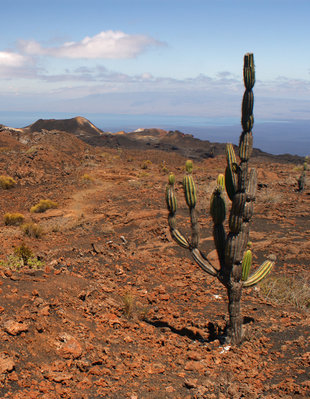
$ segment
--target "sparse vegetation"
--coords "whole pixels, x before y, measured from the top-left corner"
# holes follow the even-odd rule
[[[4,216],[4,221],[5,225],[9,226],[17,226],[21,225],[24,221],[25,217],[20,213],[6,213]]]
[[[141,165],[141,169],[145,169],[144,170],[149,168],[152,164],[153,163],[149,160],[144,160]]]
[[[33,256],[32,250],[23,243],[19,246],[15,247],[14,251],[14,255],[22,259],[25,265],[27,265],[28,260]]]
[[[265,204],[275,204],[280,203],[283,201],[283,197],[281,194],[268,189],[267,188],[264,192],[260,193],[260,195],[259,197],[261,202]]]
[[[141,171],[143,172],[139,173],[138,178],[141,179],[148,177],[149,177],[149,173],[145,171]]]
[[[81,177],[82,181],[82,182],[87,183],[89,183],[94,182],[94,178],[88,174],[86,173]]]
[[[24,233],[25,234],[30,237],[34,238],[38,238],[42,237],[43,233],[43,229],[39,225],[35,223],[30,222],[22,225],[21,228]]]
[[[305,187],[306,179],[306,172],[308,168],[308,156],[306,156],[305,159],[302,170],[302,172],[297,182],[298,182],[298,191],[302,193]]]
[[[260,283],[260,291],[263,297],[272,301],[280,305],[289,304],[297,308],[302,309],[310,309],[310,283],[309,276],[305,276],[301,277],[287,276],[271,276],[267,279]]]
[[[56,208],[58,207],[58,204],[55,202],[48,199],[44,200],[45,199],[41,199],[39,203],[31,207],[30,212],[35,213],[40,213],[44,212],[49,209]]]
[[[23,243],[19,246],[15,247],[13,254],[7,257],[6,261],[0,261],[0,267],[7,269],[18,271],[26,267],[30,269],[40,269],[43,267],[43,263],[38,257],[33,254],[32,250]]]
[[[162,161],[160,167],[160,171],[166,174],[167,173],[169,172],[167,165],[165,161]]]
[[[34,145],[30,147],[26,152],[26,154],[30,155],[36,152],[40,147],[36,145]]]
[[[133,295],[129,293],[125,293],[123,297],[122,298],[123,308],[123,312],[127,319],[131,319],[133,317],[134,305],[135,300]]]
[[[0,187],[4,189],[9,189],[15,186],[16,185],[16,181],[11,177],[9,176],[1,175],[0,178]]]

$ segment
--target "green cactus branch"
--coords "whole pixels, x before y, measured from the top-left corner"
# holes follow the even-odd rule
[[[255,285],[265,278],[271,271],[273,267],[276,260],[275,256],[273,255],[269,255],[268,259],[264,261],[260,267],[248,278],[243,282],[243,286],[246,287],[250,287]]]
[[[196,202],[196,189],[191,175],[189,180],[187,174],[183,181],[186,201],[189,208],[192,230],[192,236],[189,241],[176,227],[176,219],[177,203],[174,186],[175,180],[175,175],[170,174],[167,188],[166,189],[166,200],[168,211],[169,209],[168,222],[172,238],[182,247],[190,250],[194,259],[203,270],[213,276],[217,276],[217,271],[207,259],[204,254],[202,254],[198,248],[199,242],[198,222],[195,208]]]
[[[169,212],[168,219],[171,235],[180,246],[189,250],[196,263],[207,273],[219,279],[222,284],[226,287],[229,301],[228,308],[230,317],[229,328],[229,338],[231,343],[238,344],[242,341],[242,320],[240,312],[240,305],[242,289],[250,287],[258,283],[269,274],[275,263],[275,256],[270,256],[253,274],[249,276],[252,265],[252,252],[248,245],[249,241],[249,228],[251,219],[253,215],[257,183],[257,174],[254,168],[248,170],[248,162],[252,153],[253,143],[253,137],[252,130],[254,122],[253,112],[254,102],[254,95],[252,90],[255,82],[255,71],[253,54],[245,54],[243,73],[245,89],[242,102],[242,111],[241,124],[243,129],[239,141],[239,163],[232,144],[227,144],[226,149],[227,166],[224,175],[220,174],[217,179],[217,184],[211,196],[210,203],[210,212],[213,222],[213,237],[220,265],[220,269],[215,268],[204,253],[199,250],[199,229],[196,208],[197,198],[195,182],[192,175],[193,167],[192,161],[188,160],[186,164],[186,173],[183,180],[183,186],[186,203],[189,209],[191,228],[191,237],[187,238],[178,230],[176,222],[177,202],[174,186],[176,177],[170,173],[166,194],[166,201]],[[232,203],[228,218],[229,231],[225,233],[224,222],[227,215],[227,211],[224,196],[224,189]]]

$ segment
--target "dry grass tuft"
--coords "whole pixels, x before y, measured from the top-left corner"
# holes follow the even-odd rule
[[[55,208],[59,207],[57,203],[47,199],[48,200],[45,200],[41,199],[40,202],[32,207],[31,206],[30,212],[35,213],[40,213],[44,212],[49,209]]]
[[[21,213],[6,213],[4,216],[4,221],[5,225],[10,226],[17,226],[21,225],[24,221],[25,218],[24,217]]]
[[[11,177],[2,175],[0,177],[0,187],[4,189],[9,189],[15,186],[16,185],[16,181]]]
[[[32,223],[26,223],[21,226],[22,231],[28,236],[34,238],[40,238],[43,234],[43,229],[38,224]]]
[[[135,305],[135,300],[134,296],[129,293],[125,293],[123,297],[122,298],[123,308],[123,312],[127,319],[131,319],[133,316],[134,309]]]
[[[283,276],[271,276],[260,283],[260,291],[265,299],[269,299],[273,302],[280,304],[289,304],[297,308],[306,310],[310,308],[310,280],[308,276],[293,277]]]
[[[95,179],[91,176],[89,174],[85,173],[81,178],[82,182],[86,183],[90,183],[94,182]]]
[[[144,160],[141,165],[141,169],[149,169],[149,168],[152,164],[153,163],[149,160]]]

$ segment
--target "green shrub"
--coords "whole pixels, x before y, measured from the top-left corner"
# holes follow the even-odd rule
[[[14,255],[19,258],[23,260],[24,265],[26,265],[28,264],[28,260],[33,256],[32,250],[23,243],[19,246],[15,247],[14,251]]]
[[[0,263],[0,267],[3,268],[13,270],[20,270],[24,265],[23,260],[14,255],[11,255],[7,257],[6,262],[5,260],[1,260]]]
[[[35,238],[39,238],[43,235],[43,231],[41,227],[37,224],[33,223],[26,223],[21,226],[22,230],[27,236]]]
[[[41,199],[39,203],[31,207],[30,212],[35,213],[40,213],[44,212],[49,209],[55,208],[59,207],[57,203],[47,199],[48,200],[45,200]]]
[[[17,226],[23,223],[24,221],[24,216],[20,213],[6,213],[4,216],[4,221],[5,225]]]
[[[27,264],[25,264],[23,259],[20,257],[16,255],[11,255],[7,257],[6,261],[2,260],[0,262],[0,267],[12,270],[16,270],[17,271],[21,270],[25,266],[31,269],[41,269],[43,266],[43,262],[39,260],[36,256],[32,256],[27,260]]]
[[[9,189],[15,186],[16,185],[16,181],[11,177],[3,175],[1,175],[0,178],[0,187],[4,189]]]

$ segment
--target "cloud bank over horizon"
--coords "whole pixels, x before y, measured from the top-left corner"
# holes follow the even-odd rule
[[[146,35],[133,35],[127,34],[121,31],[115,31],[110,30],[106,31],[103,31],[91,37],[87,36],[80,41],[76,42],[72,41],[63,43],[61,46],[53,47],[42,46],[38,41],[32,40],[18,40],[18,47],[22,53],[29,55],[36,56],[41,55],[59,58],[84,59],[119,59],[134,58],[145,51],[152,46],[163,46],[165,44]]]
[[[233,6],[230,0],[222,0],[221,4],[199,0],[193,4],[179,0],[159,1],[91,0],[87,2],[77,2],[73,0],[46,2],[16,0],[3,9],[2,28],[5,35],[0,36],[0,104],[2,110],[11,111],[25,110],[53,112],[62,111],[80,114],[94,112],[120,114],[152,114],[239,118],[243,91],[242,67],[244,53],[253,51],[256,64],[255,105],[255,118],[275,119],[309,119],[310,83],[310,62],[307,38],[310,34],[307,13],[310,6],[302,0],[302,7],[298,8],[285,2],[279,11],[278,0],[254,0],[250,3],[242,0],[244,7]],[[257,23],[255,30],[245,17],[255,14]],[[287,30],[288,22],[293,29]]]
[[[0,97],[0,105],[2,110],[55,111],[76,112],[80,114],[84,112],[90,113],[151,114],[200,116],[213,117],[239,117],[241,100],[244,91],[242,77],[227,71],[219,71],[216,76],[208,76],[202,73],[197,76],[180,79],[167,76],[155,76],[148,72],[137,74],[129,74],[112,70],[101,64],[76,66],[55,72],[45,67],[28,51],[28,55],[9,52],[0,52],[0,79],[5,80]],[[257,80],[254,90],[255,94],[255,111],[256,117],[264,119],[309,119],[310,99],[310,81],[279,77],[272,81]]]

